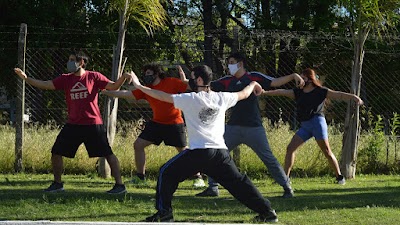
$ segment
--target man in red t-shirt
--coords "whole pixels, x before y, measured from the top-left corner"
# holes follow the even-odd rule
[[[140,90],[126,91],[128,90],[123,90],[119,91],[104,91],[103,93],[109,96],[137,100],[143,99],[148,101],[153,112],[153,116],[152,120],[147,122],[144,129],[134,143],[134,148],[135,160],[137,172],[135,177],[133,178],[132,183],[138,184],[145,183],[145,148],[152,144],[158,145],[162,142],[169,146],[174,146],[179,153],[184,150],[187,144],[185,127],[181,112],[179,109],[175,108],[173,104],[158,100],[146,94]],[[143,69],[144,73],[143,80],[146,86],[158,90],[171,94],[176,94],[185,92],[187,89],[187,84],[176,78],[170,77],[166,77],[161,66],[157,64],[152,63],[144,66]],[[200,174],[198,172],[194,184],[195,187],[201,187],[205,186]],[[181,67],[178,67],[179,71],[183,72]]]
[[[110,166],[112,175],[115,179],[115,184],[113,188],[106,193],[115,194],[125,193],[126,189],[120,174],[120,167],[118,159],[113,153],[108,141],[106,132],[104,128],[98,104],[98,92],[103,89],[112,90],[116,90],[120,88],[127,78],[131,82],[132,78],[130,74],[125,74],[119,78],[116,82],[111,81],[99,72],[89,71],[85,69],[89,59],[82,53],[69,55],[69,60],[67,64],[68,74],[63,74],[52,80],[44,81],[35,79],[27,76],[24,71],[18,68],[14,69],[15,73],[29,84],[41,89],[52,90],[64,90],[68,113],[68,118],[66,123],[60,132],[52,148],[52,155],[51,159],[54,177],[54,181],[44,192],[55,192],[64,191],[62,179],[61,178],[63,170],[63,157],[74,158],[79,146],[84,143],[90,157],[105,157]]]

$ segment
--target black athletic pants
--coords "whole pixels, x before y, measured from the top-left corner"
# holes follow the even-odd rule
[[[192,150],[186,149],[168,161],[160,168],[156,192],[156,209],[160,211],[172,211],[171,203],[173,195],[177,188],[178,184],[199,171],[204,173],[212,177],[224,187],[238,200],[252,210],[260,214],[266,213],[271,210],[270,202],[265,198],[261,194],[246,175],[241,174],[234,163],[227,149],[196,149]]]

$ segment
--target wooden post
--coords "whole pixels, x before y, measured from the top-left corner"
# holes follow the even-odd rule
[[[236,24],[233,28],[233,37],[232,52],[238,52],[239,50],[239,26],[237,25]],[[235,148],[229,150],[233,151],[233,159],[236,165],[240,168],[240,157],[241,159],[240,152],[240,147],[238,146]],[[240,16],[238,19],[240,20]]]
[[[17,79],[17,90],[15,118],[15,126],[16,130],[15,141],[15,157],[14,168],[15,172],[19,172],[23,171],[22,156],[23,149],[24,131],[24,122],[23,118],[25,109],[25,81],[22,79]],[[22,23],[20,29],[20,33],[18,43],[18,66],[25,72],[25,60],[26,46],[27,24]]]
[[[113,49],[113,60],[111,80],[116,81],[122,74],[123,70],[122,59],[124,48],[124,44],[126,29],[126,16],[129,3],[129,0],[125,0],[125,7],[120,16],[120,20],[119,35],[118,40],[117,47]],[[116,129],[116,125],[118,105],[118,98],[107,97],[104,111],[103,115],[104,119],[104,124],[107,131],[107,135],[110,146],[112,146],[115,137]],[[99,159],[99,172],[101,176],[105,178],[110,177],[111,173],[110,167],[104,157]]]

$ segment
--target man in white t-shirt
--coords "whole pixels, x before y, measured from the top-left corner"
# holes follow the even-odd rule
[[[260,214],[254,218],[256,222],[277,222],[277,216],[275,212],[271,207],[270,202],[265,198],[261,194],[246,175],[241,174],[231,158],[223,137],[225,124],[225,113],[227,109],[233,106],[240,100],[247,98],[253,93],[258,96],[262,91],[261,86],[256,82],[252,82],[240,92],[231,93],[227,92],[215,92],[211,91],[209,85],[212,78],[212,70],[207,66],[198,66],[193,69],[192,74],[192,78],[189,83],[191,87],[195,92],[179,94],[170,94],[141,85],[137,77],[133,73],[132,76],[135,87],[154,98],[167,102],[173,103],[175,107],[183,111],[188,132],[189,148],[181,152],[167,162],[160,168],[156,191],[156,209],[159,211],[152,216],[146,218],[145,222],[173,222],[173,216],[171,204],[174,192],[177,190],[178,184],[199,171],[203,172],[211,176],[229,191],[238,200],[252,210]]]

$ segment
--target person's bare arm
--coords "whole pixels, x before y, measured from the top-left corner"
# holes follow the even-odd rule
[[[24,71],[23,71],[19,68],[14,68],[14,72],[22,79],[26,81],[26,83],[27,83],[38,88],[48,90],[55,90],[55,87],[52,81],[51,80],[45,81],[39,80],[32,78],[28,77]]]
[[[277,89],[275,90],[263,91],[263,95],[272,96],[283,96],[291,98],[294,98],[295,97],[294,92],[292,89]]]
[[[111,81],[106,85],[105,89],[108,90],[116,90],[120,89],[120,87],[124,84],[125,80],[128,80],[128,83],[130,83],[132,82],[132,78],[130,74],[131,73],[123,73],[123,75],[119,77],[119,79],[115,82]]]
[[[295,73],[292,74],[277,78],[275,78],[272,80],[270,85],[273,87],[278,87],[283,85],[293,80],[295,80],[296,84],[297,87],[302,88],[305,84],[304,80],[303,80],[299,74]]]
[[[135,73],[131,72],[133,84],[134,84],[135,88],[140,90],[146,94],[152,97],[165,102],[172,103],[173,103],[173,99],[171,94],[165,93],[165,92],[153,89],[150,88],[142,85],[141,84]]]
[[[131,91],[125,90],[105,90],[101,92],[103,94],[112,97],[128,99],[131,99],[136,100],[135,96],[133,95]]]
[[[259,95],[263,92],[262,88],[259,83],[255,82],[257,81],[252,81],[249,85],[245,87],[242,91],[238,92],[237,91],[238,97],[238,101],[248,98],[251,94],[252,93],[253,93],[258,96]]]
[[[327,96],[328,99],[339,100],[345,100],[349,101],[350,100],[354,100],[357,104],[358,105],[362,105],[363,103],[362,99],[360,98],[356,95],[339,91],[335,91],[335,90],[328,89]]]
[[[187,84],[188,84],[189,80],[190,79],[187,79],[186,75],[181,66],[179,64],[177,67],[178,71],[181,81],[182,81]]]

